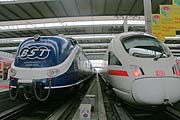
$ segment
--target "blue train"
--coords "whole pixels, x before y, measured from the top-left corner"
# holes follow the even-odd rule
[[[35,37],[29,38],[25,40],[19,45],[15,59],[14,63],[9,71],[9,77],[10,81],[9,85],[10,99],[14,100],[18,98],[19,94],[27,99],[29,99],[33,97],[40,101],[44,101],[48,99],[51,90],[66,88],[70,88],[74,86],[77,86],[84,82],[86,79],[92,75],[92,65],[83,52],[81,47],[78,45],[77,41],[71,38],[67,38],[51,36],[42,36],[36,35]]]

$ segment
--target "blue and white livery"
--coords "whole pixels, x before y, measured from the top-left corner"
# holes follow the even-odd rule
[[[9,72],[10,78],[10,96],[12,100],[16,99],[18,94],[23,95],[27,99],[33,96],[40,101],[44,101],[48,98],[51,89],[65,88],[74,86],[78,85],[83,82],[84,82],[85,78],[89,77],[91,75],[92,67],[89,61],[84,54],[82,50],[78,44],[77,41],[71,38],[67,38],[47,36],[37,36],[39,37],[30,38],[24,41],[19,45],[15,59],[15,60]]]

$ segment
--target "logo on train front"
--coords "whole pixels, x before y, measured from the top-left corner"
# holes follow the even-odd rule
[[[18,57],[23,60],[30,59],[38,59],[42,60],[47,58],[48,57],[51,50],[45,46],[38,46],[40,47],[34,46],[30,46],[32,47],[25,47],[20,50]]]

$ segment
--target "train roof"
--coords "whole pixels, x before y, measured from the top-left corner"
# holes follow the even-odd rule
[[[155,38],[156,37],[149,34],[142,32],[123,32],[125,33],[121,33],[116,36],[117,37],[121,40],[124,38],[132,36],[141,35],[143,35]]]
[[[41,39],[47,39],[52,41],[57,42],[60,40],[69,41],[74,45],[78,44],[77,40],[73,39],[74,38],[69,38],[68,36],[68,38],[61,36],[45,36],[35,35],[33,36],[28,38],[21,42],[21,44],[23,44],[29,41],[39,41]]]

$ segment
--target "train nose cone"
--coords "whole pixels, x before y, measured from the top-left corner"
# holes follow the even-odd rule
[[[179,95],[180,87],[180,79],[178,78],[144,78],[142,79],[138,79],[134,81],[132,87],[132,91],[133,97],[135,101],[136,102],[140,104],[149,105],[160,105],[164,104],[164,100],[167,99],[169,103],[174,103],[179,101],[180,99],[180,93]]]

